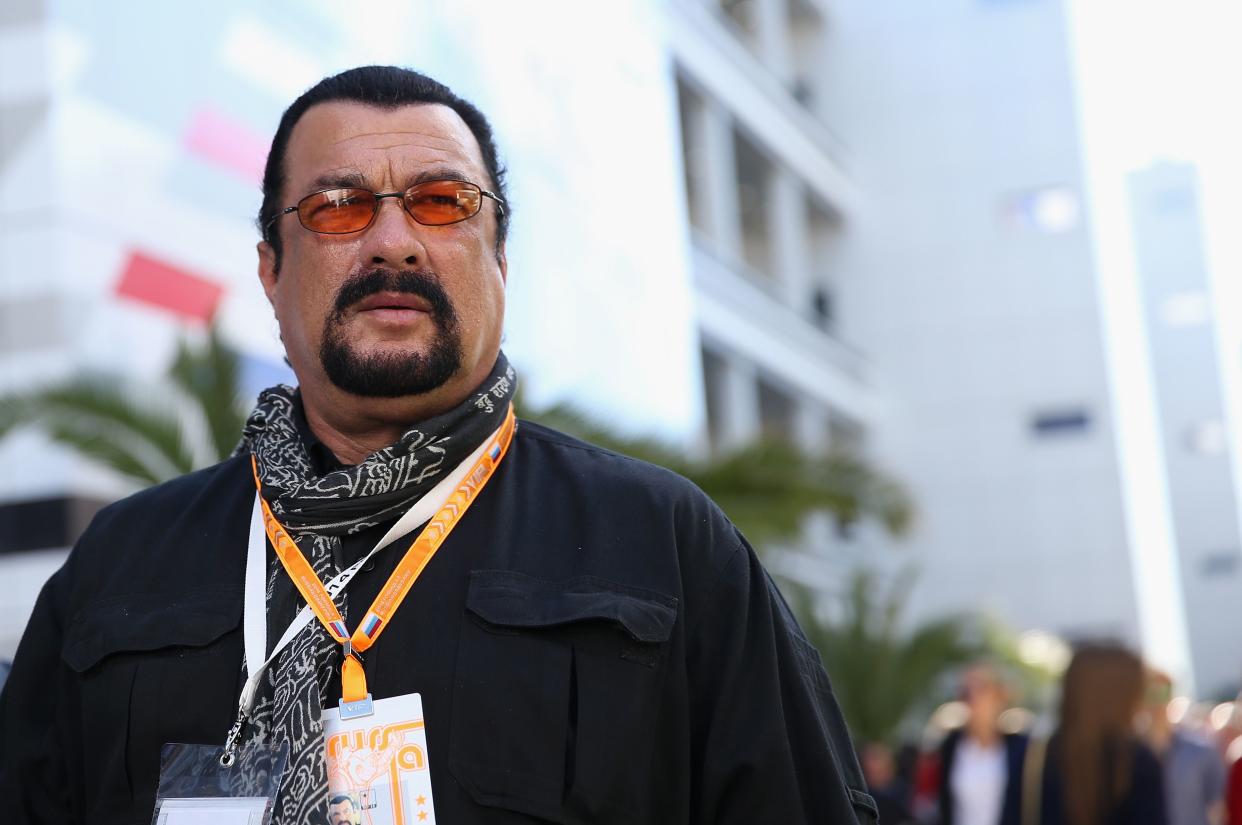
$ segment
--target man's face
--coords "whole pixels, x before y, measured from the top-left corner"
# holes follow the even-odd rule
[[[316,234],[302,227],[295,213],[277,219],[284,251],[278,272],[270,244],[260,243],[260,278],[276,313],[289,361],[303,386],[330,384],[355,396],[382,397],[420,395],[443,387],[463,396],[486,377],[498,352],[503,323],[505,262],[496,244],[496,204],[486,198],[478,215],[455,224],[436,226],[419,225],[403,210],[399,197],[381,200],[378,214],[367,229],[343,235]],[[472,133],[456,113],[442,105],[416,105],[387,110],[349,101],[314,105],[299,120],[288,141],[281,207],[294,204],[310,193],[333,187],[362,187],[377,192],[399,192],[427,178],[460,178],[490,190],[492,184]]]
[[[329,818],[331,825],[355,825],[354,816],[354,809],[351,801],[347,799],[333,805],[330,805]]]

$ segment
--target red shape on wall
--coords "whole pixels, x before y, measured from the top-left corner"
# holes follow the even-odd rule
[[[262,179],[268,151],[268,145],[265,139],[228,115],[209,106],[203,106],[196,110],[184,136],[186,147],[203,158],[231,171],[249,183],[258,184]]]
[[[117,295],[158,307],[191,321],[206,324],[212,320],[225,292],[224,286],[215,281],[134,250],[130,255],[116,288]]]

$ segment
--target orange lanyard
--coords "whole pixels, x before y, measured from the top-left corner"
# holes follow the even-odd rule
[[[265,530],[277,556],[296,587],[332,638],[342,645],[345,653],[342,668],[342,699],[345,704],[368,699],[364,670],[354,652],[365,652],[380,635],[423,570],[492,476],[507,451],[513,437],[516,421],[511,404],[504,422],[482,454],[446,502],[418,535],[370,606],[368,612],[352,634],[348,633],[345,623],[330,594],[294,541],[276,519],[262,495],[256,460],[252,454],[252,468],[260,499]]]

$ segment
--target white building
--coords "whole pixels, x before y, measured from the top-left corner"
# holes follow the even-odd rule
[[[923,567],[914,612],[924,615],[970,606],[992,612],[1016,629],[1043,628],[1073,640],[1109,636],[1140,646],[1159,664],[1189,678],[1189,656],[1172,548],[1153,535],[1140,542],[1118,452],[1117,423],[1124,414],[1110,399],[1110,375],[1099,303],[1066,11],[1059,0],[943,0],[933,3],[899,3],[894,0],[842,0],[834,4],[834,38],[820,74],[831,121],[850,149],[852,172],[865,198],[836,248],[836,266],[852,275],[851,308],[842,315],[847,335],[862,345],[882,379],[889,413],[875,433],[875,448],[910,482],[923,519],[908,551]]]
[[[1242,675],[1242,631],[1234,616],[1242,599],[1242,542],[1239,535],[1238,494],[1219,351],[1222,342],[1215,315],[1212,283],[1206,263],[1198,179],[1193,165],[1164,163],[1130,176],[1132,226],[1147,345],[1147,358],[1159,419],[1167,493],[1197,683],[1203,693],[1223,699],[1233,696]]]
[[[764,436],[787,437],[810,452],[836,448],[865,451],[869,433],[883,407],[870,364],[845,333],[854,273],[838,265],[836,248],[848,232],[859,197],[846,166],[845,153],[832,132],[819,81],[826,52],[833,48],[831,4],[820,0],[676,1],[668,3],[668,39],[677,89],[698,331],[702,353],[708,434],[711,448],[725,451]],[[829,589],[841,582],[841,564],[860,543],[859,536],[840,537],[823,521],[809,524],[805,551],[773,560],[788,574]]]
[[[827,44],[827,13],[822,3],[775,0],[718,4],[688,1],[670,4],[670,42],[676,73],[693,252],[697,315],[705,360],[708,420],[713,446],[737,446],[768,430],[791,435],[807,447],[823,447],[836,437],[858,440],[879,407],[865,360],[841,338],[840,299],[844,274],[833,267],[833,251],[857,196],[843,168],[840,151],[824,123],[814,84],[818,62]]]

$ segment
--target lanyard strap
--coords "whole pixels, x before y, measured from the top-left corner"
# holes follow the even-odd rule
[[[342,699],[346,704],[367,698],[365,675],[355,652],[365,652],[381,634],[421,573],[495,472],[510,445],[516,422],[511,405],[504,422],[445,503],[412,543],[352,634],[348,630],[330,594],[294,541],[276,519],[266,501],[259,496],[264,529],[282,565],[314,614],[329,633],[344,649],[342,672]],[[252,455],[252,465],[257,489],[262,490],[256,463]]]

